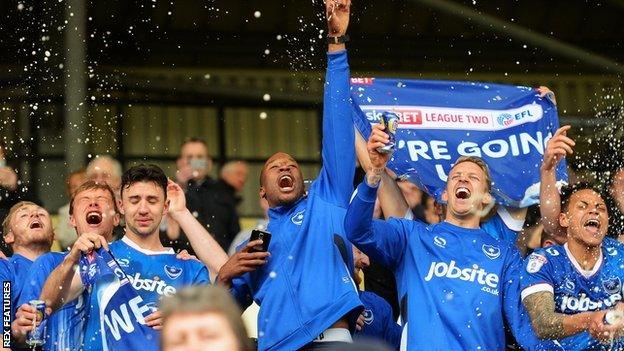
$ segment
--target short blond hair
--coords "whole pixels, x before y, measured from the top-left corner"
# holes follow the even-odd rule
[[[174,296],[164,298],[161,302],[160,309],[162,311],[163,323],[163,328],[166,327],[167,319],[173,315],[189,313],[193,314],[208,313],[218,313],[225,317],[238,341],[240,351],[251,351],[252,349],[244,324],[241,317],[241,310],[227,290],[220,286],[191,286],[178,291]],[[161,338],[165,334],[161,332]]]
[[[21,208],[25,206],[33,205],[39,207],[41,207],[39,205],[33,202],[29,201],[20,201],[11,207],[8,214],[7,215],[4,219],[2,223],[2,235],[5,236],[9,233],[11,224],[12,218],[17,211]]]
[[[486,186],[487,192],[491,192],[492,182],[490,172],[488,166],[484,160],[478,157],[474,156],[461,156],[456,160],[451,169],[451,171],[459,164],[467,162],[471,162],[475,164],[481,168],[485,175]]]

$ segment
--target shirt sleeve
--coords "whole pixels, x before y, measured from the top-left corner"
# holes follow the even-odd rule
[[[0,277],[2,280],[3,287],[2,302],[4,307],[4,293],[5,289],[8,289],[10,293],[10,291],[13,275],[11,267],[11,265],[8,260],[4,259],[0,259]]]
[[[520,297],[520,289],[522,278],[520,272],[522,268],[522,262],[519,252],[514,248],[512,248],[512,253],[506,264],[503,276],[502,285],[504,315],[513,335],[518,343],[526,350],[533,350],[537,348],[540,342],[532,328],[529,315]]]
[[[382,298],[380,303],[383,308],[384,322],[384,339],[388,344],[392,345],[395,350],[399,350],[400,344],[402,331],[402,327],[393,319],[392,310],[391,306],[384,300]]]
[[[315,185],[318,189],[320,196],[327,201],[344,208],[349,205],[349,198],[353,188],[353,181],[355,170],[355,140],[352,116],[352,108],[350,102],[350,90],[349,81],[350,75],[346,50],[328,53],[328,65],[326,73],[324,94],[322,136],[322,161],[323,165]]]
[[[32,265],[29,273],[26,278],[23,289],[18,302],[18,307],[32,300],[38,299],[45,283],[52,270],[48,261],[47,255],[44,255],[36,260]]]
[[[495,214],[485,222],[481,224],[481,228],[494,238],[505,242],[514,245],[516,241],[518,234],[522,229],[524,222],[513,218],[509,213],[506,208],[500,206]]]
[[[250,279],[250,275],[251,274],[247,273],[239,277],[232,279],[230,291],[231,294],[235,299],[243,311],[253,303],[252,292],[248,280]]]
[[[356,193],[351,203],[348,208],[345,218],[345,230],[348,240],[350,241],[375,261],[379,262],[388,268],[392,268],[396,267],[403,257],[408,240],[408,234],[417,222],[392,218],[388,221],[374,220],[372,218],[377,188],[372,188],[364,181],[359,185]]]
[[[192,284],[195,285],[209,285],[210,283],[210,279],[208,271],[206,267],[207,266],[202,265],[201,269],[199,269],[196,275],[193,280]]]
[[[521,273],[522,276],[520,290],[521,288],[521,300],[532,294],[543,291],[554,293],[554,285],[552,272],[552,262],[549,262],[548,256],[544,250],[541,250],[534,252],[525,259]]]

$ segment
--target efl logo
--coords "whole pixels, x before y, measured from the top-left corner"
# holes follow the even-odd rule
[[[507,126],[511,125],[513,122],[513,117],[512,115],[507,113],[502,113],[504,114],[499,115],[497,119],[499,125],[507,127],[505,126]]]
[[[513,115],[509,113],[504,113],[500,114],[497,118],[497,122],[502,126],[506,127],[509,126],[514,123],[515,120],[521,120],[530,117],[534,117],[534,116],[529,109],[523,111],[513,114]]]
[[[372,85],[374,82],[374,78],[351,78],[351,84],[358,85]]]

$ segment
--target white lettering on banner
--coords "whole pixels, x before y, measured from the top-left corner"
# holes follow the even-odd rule
[[[170,296],[174,295],[177,291],[175,287],[166,284],[164,280],[142,279],[140,273],[135,273],[135,276],[128,276],[133,288],[136,290],[144,290],[153,292],[154,291],[161,295]]]
[[[543,116],[543,110],[540,104],[529,104],[517,108],[505,110],[496,110],[440,107],[422,106],[397,106],[387,105],[381,106],[359,105],[370,123],[378,123],[383,112],[392,111],[400,117],[399,129],[446,129],[469,130],[492,131],[503,130],[523,124],[540,120]]]
[[[520,135],[511,135],[506,139],[496,139],[490,140],[481,145],[474,142],[461,142],[457,147],[457,153],[462,156],[471,156],[495,158],[503,158],[510,155],[515,156],[530,154],[535,151],[543,154],[545,145],[552,135],[549,133],[544,137],[542,131],[536,131],[534,135],[524,132],[518,134]],[[416,162],[421,158],[427,160],[451,160],[451,156],[448,152],[448,145],[447,141],[439,140],[431,140],[427,141],[419,140],[409,140],[405,142],[411,159]]]
[[[435,277],[445,277],[451,279],[457,279],[470,282],[475,282],[482,286],[481,290],[498,296],[498,290],[499,276],[493,273],[489,273],[475,264],[468,268],[462,268],[457,266],[455,261],[451,259],[450,263],[442,262],[432,262],[426,277],[425,276],[425,281],[431,281],[435,275]]]
[[[477,143],[464,141],[457,145],[457,153],[462,156],[471,156],[495,158],[503,158],[511,156],[527,155],[536,152],[543,155],[545,146],[552,135],[550,132],[545,137],[541,131],[536,131],[534,135],[524,132],[517,135],[511,135],[504,139],[498,139],[490,140],[481,145]],[[416,162],[420,159],[427,160],[452,160],[447,141],[439,140],[406,140],[405,144],[411,160]],[[442,164],[437,164],[434,166],[438,177],[445,183],[448,179]]]
[[[145,326],[145,315],[150,313],[150,308],[144,305],[140,306],[139,304],[143,302],[142,297],[138,296],[125,303],[120,305],[118,310],[114,309],[110,311],[110,316],[107,314],[104,315],[104,320],[115,340],[119,341],[122,338],[121,333],[122,329],[126,333],[132,333],[135,329],[132,321],[133,319],[139,323]],[[130,314],[127,307],[129,306],[132,316]]]

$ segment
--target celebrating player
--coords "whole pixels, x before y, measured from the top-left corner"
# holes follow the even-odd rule
[[[192,284],[206,284],[209,280],[206,267],[194,260],[185,260],[177,259],[172,249],[164,248],[160,242],[158,230],[161,219],[168,212],[167,188],[168,180],[161,169],[152,165],[138,165],[125,172],[122,178],[121,193],[122,199],[120,210],[126,220],[126,232],[122,239],[109,245],[105,238],[93,232],[84,233],[78,239],[59,267],[54,270],[45,284],[41,297],[52,311],[56,310],[64,303],[73,300],[87,288],[87,306],[88,310],[84,340],[84,350],[102,350],[106,339],[101,335],[110,331],[110,325],[100,322],[106,318],[115,322],[115,317],[103,316],[100,311],[100,303],[109,303],[102,299],[105,282],[85,286],[80,275],[73,270],[81,256],[101,247],[108,248],[140,297],[141,302],[132,313],[140,312],[135,322],[160,329],[162,321],[160,312],[155,309],[161,296],[172,295],[179,287]],[[183,200],[173,198],[173,207],[179,207]],[[92,216],[98,217],[98,213],[87,212],[87,221]],[[130,327],[122,328],[118,326],[117,332],[130,330]],[[123,311],[112,311],[118,315],[123,315]],[[103,311],[107,306],[102,306]]]
[[[558,222],[546,221],[545,229],[556,233],[563,230],[568,237],[565,244],[536,251],[527,258],[525,264],[526,276],[522,281],[522,299],[529,312],[534,330],[540,338],[554,340],[565,349],[584,350],[602,349],[601,342],[622,336],[622,324],[605,325],[605,314],[622,300],[622,246],[605,244],[604,240],[608,229],[609,216],[605,202],[598,191],[589,184],[580,183],[564,189],[561,199],[556,189],[553,169],[562,158],[572,153],[575,143],[566,134],[570,127],[565,126],[559,129],[547,145],[541,170],[541,197],[546,216],[558,215]],[[621,349],[624,345],[623,340],[616,340],[614,349]]]
[[[350,0],[333,0],[326,3],[330,39],[324,99],[322,166],[320,174],[305,195],[302,173],[297,162],[287,153],[276,153],[267,160],[261,172],[260,196],[265,197],[270,207],[267,230],[273,234],[268,252],[247,252],[257,243],[251,242],[224,265],[219,274],[219,282],[230,287],[240,304],[249,305],[251,297],[260,304],[258,323],[260,350],[332,349],[336,343],[351,342],[350,330],[354,328],[361,306],[348,266],[352,264],[351,252],[345,242],[342,222],[352,189],[352,183],[355,166],[354,139],[349,100],[349,71],[344,43],[350,12]],[[334,241],[342,242],[342,248],[349,259],[344,261]]]
[[[394,219],[387,221],[371,220],[378,185],[390,155],[378,153],[377,149],[390,141],[380,125],[375,125],[367,144],[371,165],[364,181],[359,186],[345,217],[345,228],[348,238],[365,253],[395,271],[400,296],[407,296],[407,343],[410,350],[432,349],[439,350],[502,350],[505,345],[504,329],[500,327],[505,319],[519,343],[526,348],[532,347],[537,341],[524,315],[519,296],[519,271],[521,264],[519,253],[512,245],[493,238],[479,227],[482,212],[493,200],[490,194],[491,182],[487,166],[481,159],[474,157],[460,157],[450,171],[443,199],[448,203],[446,221],[429,227],[417,221]]]
[[[70,199],[69,220],[79,236],[85,233],[94,233],[101,236],[108,242],[112,241],[114,227],[119,224],[119,216],[114,193],[110,186],[105,183],[97,183],[93,181],[87,181],[77,188]],[[79,295],[76,299],[66,304],[60,309],[50,316],[46,323],[46,330],[44,350],[72,350],[79,349],[82,345],[83,330],[85,314],[85,306],[83,296]],[[62,263],[69,253],[69,251],[63,253],[51,252],[43,255],[34,262],[25,280],[26,284],[19,302],[20,307],[18,312],[22,318],[17,318],[13,324],[13,330],[22,330],[22,333],[13,333],[18,337],[25,331],[32,329],[32,320],[35,316],[35,309],[27,302],[38,299],[46,280],[53,270]]]

